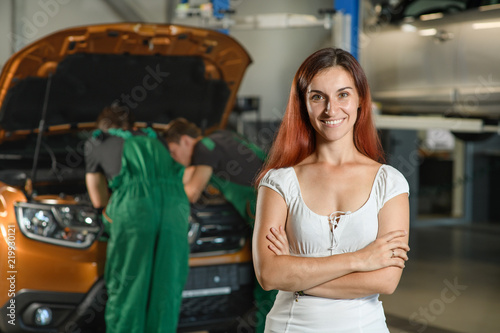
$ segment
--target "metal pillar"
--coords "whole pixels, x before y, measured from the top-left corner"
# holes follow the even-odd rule
[[[230,6],[229,0],[212,0],[213,12],[214,17],[218,19],[223,20],[227,19],[227,15],[229,14]],[[229,34],[229,29],[225,27],[217,30],[225,34]]]
[[[386,133],[385,140],[385,146],[387,157],[387,163],[393,166],[403,174],[409,183],[410,191],[409,202],[410,200],[410,217],[411,225],[414,226],[417,224],[418,216],[419,179],[419,167],[421,163],[418,152],[418,138],[417,131],[408,130],[392,129]]]
[[[30,29],[27,24],[23,24],[23,18],[25,14],[26,10],[26,3],[23,1],[19,1],[11,0],[11,31],[8,35],[11,45],[11,53],[13,54],[31,42],[30,38],[33,38],[34,31],[30,31]]]
[[[144,15],[142,15],[134,8],[131,5],[128,1],[118,0],[102,0],[107,5],[119,16],[125,21],[132,22],[146,22],[148,21]]]
[[[175,16],[175,10],[177,6],[177,1],[173,0],[167,0],[166,3],[166,23],[169,24],[173,23]]]
[[[359,30],[360,4],[360,0],[336,0],[333,5],[335,9],[341,13],[350,29],[346,29],[342,32],[344,35],[342,39],[344,41],[343,45],[337,45],[340,47],[351,53],[358,60],[358,50]]]

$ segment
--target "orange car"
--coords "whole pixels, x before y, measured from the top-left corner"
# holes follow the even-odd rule
[[[246,51],[230,36],[211,30],[172,25],[124,23],[79,27],[60,31],[35,42],[13,55],[3,68],[0,78],[0,271],[0,332],[97,332],[103,329],[103,310],[107,298],[103,278],[106,244],[103,239],[100,217],[91,206],[84,182],[84,144],[94,127],[94,121],[103,107],[117,101],[129,108],[137,119],[136,125],[160,129],[171,120],[181,116],[195,123],[208,132],[226,126],[242,77],[251,60]],[[253,308],[253,274],[249,241],[249,229],[233,208],[216,193],[207,191],[199,203],[192,206],[191,225],[188,237],[191,245],[190,274],[184,291],[180,322],[181,329],[200,329],[221,328],[227,325],[250,325],[240,319]]]

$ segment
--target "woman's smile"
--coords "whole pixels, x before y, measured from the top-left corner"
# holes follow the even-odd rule
[[[347,118],[339,118],[341,119],[327,120],[321,120],[321,122],[322,122],[330,127],[337,127],[341,125],[344,121]]]

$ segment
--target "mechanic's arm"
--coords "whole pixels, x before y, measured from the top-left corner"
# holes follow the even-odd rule
[[[206,187],[212,175],[213,171],[212,167],[205,165],[197,165],[195,166],[190,166],[191,170],[187,172],[191,174],[190,177],[188,175],[183,179],[185,192],[188,198],[191,203],[195,203],[199,198],[201,194]]]
[[[348,274],[315,287],[304,291],[304,293],[315,296],[330,298],[350,299],[368,296],[374,294],[392,294],[395,290],[399,282],[402,272],[402,267],[392,266],[368,272],[356,272]],[[379,237],[393,230],[406,230],[407,235],[399,239],[406,244],[408,243],[409,219],[409,208],[408,195],[405,193],[397,196],[386,203],[379,213],[379,229],[378,233]],[[283,228],[278,228],[267,235],[273,242],[272,251],[275,253],[282,253],[286,254],[286,248],[288,244]],[[408,260],[406,250],[399,248],[394,250],[394,256],[404,261]]]
[[[370,271],[390,266],[404,266],[404,261],[399,258],[390,258],[391,250],[399,248],[405,245],[399,240],[406,233],[400,230],[387,233],[360,251],[319,258],[293,256],[289,255],[279,255],[269,249],[272,243],[267,237],[272,227],[276,230],[285,225],[287,217],[287,208],[284,199],[272,189],[263,186],[258,190],[256,217],[253,238],[253,262],[258,281],[265,290],[277,289],[287,291],[297,291],[311,289],[332,280],[356,271]]]
[[[189,166],[184,169],[183,180],[183,184],[185,184],[189,182],[193,175],[193,173],[195,170],[196,166]]]
[[[107,205],[109,198],[109,194],[106,177],[102,173],[99,172],[95,173],[86,173],[86,184],[90,199],[92,203],[95,208],[103,208]]]

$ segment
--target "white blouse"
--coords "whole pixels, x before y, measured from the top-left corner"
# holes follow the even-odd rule
[[[353,212],[334,212],[329,216],[319,215],[308,208],[302,197],[297,177],[293,167],[269,170],[258,186],[265,186],[275,191],[284,198],[288,211],[286,230],[291,255],[306,257],[320,257],[356,251],[365,247],[376,239],[378,231],[378,213],[387,201],[400,194],[409,192],[409,186],[403,175],[396,169],[388,165],[382,165],[377,172],[368,198],[362,207]],[[378,300],[378,294],[362,298],[350,300],[330,299],[303,295],[297,303],[294,293],[280,291],[274,306],[266,320],[266,332],[363,332],[388,332],[381,304]]]

